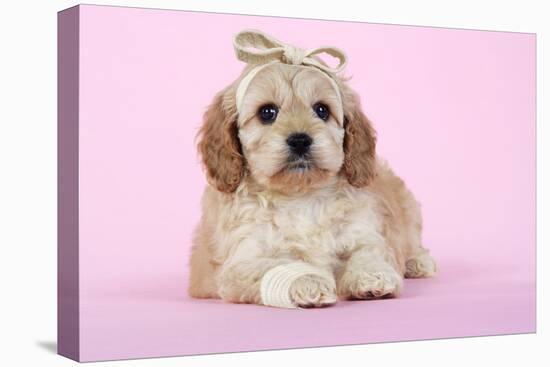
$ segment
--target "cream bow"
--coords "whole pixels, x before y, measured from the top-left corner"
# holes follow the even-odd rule
[[[240,114],[244,95],[250,83],[256,74],[262,69],[272,63],[279,62],[294,65],[301,65],[318,69],[332,84],[337,94],[341,104],[342,100],[339,88],[333,76],[343,70],[347,62],[346,56],[342,50],[334,47],[322,47],[306,50],[301,49],[291,45],[285,44],[266,34],[260,31],[254,30],[243,30],[234,37],[233,43],[236,55],[238,59],[250,64],[256,65],[240,82],[237,88],[236,95],[236,100],[237,110]],[[335,68],[324,64],[314,57],[323,53],[328,54],[338,59],[339,63]],[[343,122],[343,110],[340,105],[338,114],[342,124]]]
[[[262,64],[274,61],[296,65],[306,65],[315,67],[330,74],[334,74],[343,70],[347,62],[346,56],[342,50],[334,47],[322,47],[306,50],[301,49],[281,42],[270,36],[260,31],[252,30],[246,30],[237,34],[234,38],[234,48],[238,59],[247,63]],[[340,63],[335,67],[328,67],[313,57],[322,53],[326,53],[338,59]]]

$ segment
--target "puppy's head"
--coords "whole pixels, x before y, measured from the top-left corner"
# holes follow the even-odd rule
[[[375,145],[375,134],[369,122],[360,109],[358,96],[340,79],[332,78],[319,69],[282,63],[271,63],[258,71],[250,81],[240,99],[240,105],[236,106],[238,85],[249,69],[244,72],[242,77],[217,95],[205,114],[200,136],[199,148],[209,180],[219,191],[234,192],[243,178],[247,175],[262,186],[282,192],[302,192],[321,187],[336,175],[344,175],[352,186],[364,187],[374,175]]]

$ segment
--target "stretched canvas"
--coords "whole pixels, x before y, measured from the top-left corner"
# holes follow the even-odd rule
[[[80,361],[90,361],[326,346],[535,332],[535,228],[536,38],[534,34],[441,28],[88,5],[81,5],[58,12],[58,354]],[[225,297],[222,290],[200,298],[189,295],[192,250],[201,216],[224,216],[200,205],[206,187],[217,192],[224,189],[211,178],[227,167],[222,164],[210,172],[198,150],[206,112],[218,93],[240,77],[247,65],[235,50],[234,37],[244,30],[252,30],[281,41],[281,51],[275,63],[302,66],[318,57],[300,52],[325,47],[338,59],[340,50],[345,57],[344,82],[355,92],[376,136],[376,155],[388,161],[419,203],[422,216],[422,243],[436,263],[427,278],[402,280],[399,292],[374,294],[364,301],[342,296],[322,304],[290,304],[297,307],[276,307],[281,300],[267,301],[268,295]],[[320,55],[320,64],[306,66],[340,99],[349,98],[332,72],[340,63]],[[258,112],[265,126],[258,123],[257,129],[276,128],[275,112],[283,118],[283,106],[265,105]],[[350,120],[344,107],[331,109],[334,130]],[[320,127],[327,106],[315,104],[310,117]],[[242,179],[253,177],[254,164],[244,162]],[[250,155],[240,126],[240,155]],[[215,140],[205,140],[203,148],[218,153]],[[215,194],[233,199],[237,189]],[[308,140],[303,135],[297,144],[302,147]],[[352,179],[342,181],[352,191]],[[316,248],[308,255],[315,262]]]

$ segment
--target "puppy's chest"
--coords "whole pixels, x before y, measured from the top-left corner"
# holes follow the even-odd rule
[[[345,221],[345,214],[351,210],[350,205],[341,201],[331,200],[324,201],[320,200],[313,200],[309,201],[302,201],[279,203],[273,205],[271,212],[271,221],[275,227],[283,235],[288,238],[297,237],[302,237],[311,238],[312,236],[329,235],[337,237],[341,226]]]
[[[259,229],[257,235],[263,238],[267,246],[281,246],[289,248],[295,247],[306,251],[310,249],[335,253],[347,250],[357,240],[351,237],[364,237],[371,226],[368,222],[371,210],[367,200],[354,201],[349,198],[341,196],[330,197],[309,198],[293,200],[274,200],[257,208],[254,220]]]

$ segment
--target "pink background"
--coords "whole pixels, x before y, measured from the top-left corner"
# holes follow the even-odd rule
[[[84,361],[435,338],[533,332],[535,328],[535,35],[527,34],[215,14],[80,5],[80,177],[80,358]],[[235,79],[244,65],[234,58],[231,36],[244,28],[258,28],[282,40],[307,48],[328,44],[342,48],[349,56],[347,73],[379,135],[378,150],[405,180],[422,204],[425,221],[424,242],[439,262],[440,272],[436,279],[407,281],[403,295],[398,299],[364,302],[341,302],[333,308],[295,311],[248,305],[225,304],[221,301],[190,299],[186,294],[190,237],[200,215],[199,202],[205,182],[193,142],[204,111],[216,92]]]

